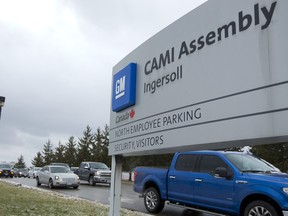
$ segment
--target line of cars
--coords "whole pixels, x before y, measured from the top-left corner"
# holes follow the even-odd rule
[[[27,178],[25,177],[32,178],[36,178],[37,171],[38,171],[42,168],[40,167],[33,167],[29,169],[27,168],[20,168],[12,167],[12,165],[8,163],[0,163],[0,177],[7,177],[5,178],[11,177],[9,178],[18,177],[22,177]]]
[[[36,180],[37,187],[43,184],[48,185],[49,188],[60,187],[72,187],[76,190],[80,184],[80,180],[88,181],[88,182],[92,187],[97,183],[104,183],[110,185],[111,181],[111,171],[109,167],[105,164],[100,162],[81,162],[80,167],[72,167],[70,168],[68,164],[64,163],[52,163],[43,167],[22,168],[20,169],[16,168],[12,168],[11,164],[0,164],[0,177],[25,177],[37,179]]]
[[[80,180],[84,180],[88,181],[90,185],[94,186],[97,183],[105,183],[110,185],[111,181],[111,171],[104,163],[98,162],[82,162],[79,167],[70,168],[68,164],[62,163],[53,163],[45,166],[37,172],[36,177],[36,183],[38,187],[43,184],[48,185],[49,188],[60,187],[72,187],[76,190],[80,184]]]

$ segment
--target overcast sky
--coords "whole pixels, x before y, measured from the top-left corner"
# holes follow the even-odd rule
[[[205,0],[183,0],[179,1],[165,0],[110,0],[106,1],[94,0],[24,0],[0,0],[0,96],[6,97],[5,105],[2,109],[2,113],[0,121],[0,161],[17,162],[18,158],[23,155],[26,165],[30,165],[37,152],[42,151],[45,143],[50,139],[55,148],[60,141],[63,145],[67,142],[70,136],[80,137],[88,124],[95,132],[98,127],[104,129],[105,123],[109,125],[112,67],[133,50],[155,34],[196,7],[205,2]]]

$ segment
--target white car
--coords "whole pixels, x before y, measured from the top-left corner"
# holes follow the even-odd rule
[[[28,172],[28,178],[36,178],[37,172],[43,167],[35,167],[31,168]]]
[[[80,182],[79,177],[75,174],[68,170],[67,169],[66,167],[54,165],[47,165],[37,172],[36,179],[37,186],[39,186],[42,184],[47,184],[49,188],[60,187],[72,187],[75,189],[79,188]]]

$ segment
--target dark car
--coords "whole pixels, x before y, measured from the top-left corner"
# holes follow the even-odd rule
[[[24,177],[24,178],[28,177],[28,169],[26,168],[19,168],[17,177]]]
[[[14,176],[14,177],[18,177],[18,175],[19,169],[17,168],[13,168]]]
[[[14,170],[13,172],[12,167],[10,164],[5,163],[1,163],[0,166],[0,177],[4,177],[8,178],[9,177],[13,178],[14,174]]]

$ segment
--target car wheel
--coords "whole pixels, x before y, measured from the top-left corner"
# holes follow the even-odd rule
[[[95,184],[95,182],[93,177],[92,174],[89,178],[89,184],[92,186],[96,185]]]
[[[41,186],[41,184],[38,177],[36,179],[36,184],[37,186]]]
[[[254,215],[261,216],[277,216],[279,215],[276,209],[270,204],[264,201],[258,200],[252,202],[247,205],[244,211],[244,216],[256,216]]]
[[[159,192],[156,188],[152,187],[151,187],[147,189],[144,194],[144,204],[146,209],[151,213],[159,213],[164,207],[165,202],[162,200],[161,199]]]
[[[75,186],[72,188],[77,189],[78,189],[79,186]]]
[[[54,188],[53,183],[53,181],[50,177],[49,181],[48,186],[51,190],[52,189]]]

